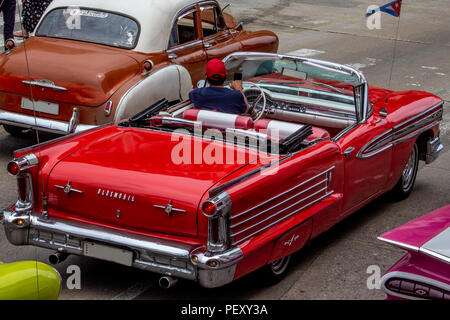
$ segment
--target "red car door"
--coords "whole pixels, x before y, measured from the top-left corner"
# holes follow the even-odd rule
[[[341,138],[337,143],[341,150],[344,161],[345,178],[344,187],[343,215],[345,215],[356,209],[382,193],[384,189],[391,170],[392,152],[392,148],[377,148],[377,143],[389,136],[389,124],[385,119],[375,115],[371,115],[365,123],[357,125],[355,128]]]

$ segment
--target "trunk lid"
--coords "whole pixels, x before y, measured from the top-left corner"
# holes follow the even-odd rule
[[[128,80],[139,72],[139,65],[137,61],[126,54],[126,50],[77,41],[37,37],[32,37],[26,41],[26,45],[21,45],[8,55],[3,55],[0,60],[0,78],[1,90],[30,98],[30,86],[21,81],[28,81],[45,80],[67,89],[63,91],[33,87],[33,99],[38,100],[49,100],[78,105],[89,106],[99,106],[106,102],[111,96],[116,91]],[[28,74],[26,56],[30,70],[30,78]]]
[[[54,166],[48,181],[48,208],[62,214],[67,218],[87,219],[102,224],[119,226],[145,232],[151,231],[161,233],[193,237],[197,237],[197,212],[200,201],[205,193],[216,183],[231,173],[249,171],[261,166],[260,160],[245,166],[241,164],[205,164],[176,164],[177,160],[173,161],[174,151],[180,143],[178,139],[174,142],[170,133],[116,127],[110,134],[76,151]],[[192,142],[200,143],[202,150],[216,143],[195,138]],[[246,154],[246,160],[252,151],[232,146],[226,146],[234,149],[238,155]],[[170,215],[165,209],[168,205],[173,207]],[[68,195],[63,189],[69,190],[69,185],[72,190]]]

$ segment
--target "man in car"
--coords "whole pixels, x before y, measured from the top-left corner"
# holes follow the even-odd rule
[[[206,72],[207,80],[210,86],[208,87],[194,89],[189,95],[189,98],[196,108],[204,110],[211,110],[233,114],[242,114],[247,113],[249,108],[247,100],[242,91],[242,81],[238,80],[233,81],[230,85],[231,89],[224,87],[224,83],[227,77],[227,72],[224,63],[218,59],[212,59],[207,63]]]

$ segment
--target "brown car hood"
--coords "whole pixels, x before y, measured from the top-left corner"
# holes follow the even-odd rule
[[[116,90],[132,77],[139,72],[139,64],[135,59],[128,55],[126,50],[89,43],[69,40],[36,37],[32,37],[23,44],[11,52],[0,57],[0,90],[30,97],[30,86],[23,83],[24,79],[34,81],[38,79],[48,80],[59,86],[66,88],[66,91],[59,91],[51,89],[33,88],[33,99],[38,100],[50,100],[67,103],[88,106],[98,106],[106,102]],[[29,72],[26,66],[28,59]]]

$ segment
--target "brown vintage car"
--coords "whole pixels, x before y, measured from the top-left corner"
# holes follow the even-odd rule
[[[22,44],[0,56],[0,122],[10,134],[21,135],[24,129],[36,128],[42,131],[65,134],[83,131],[92,127],[121,120],[135,114],[162,98],[175,102],[186,99],[190,90],[204,77],[206,61],[213,58],[223,58],[234,51],[253,51],[276,52],[278,48],[278,37],[270,31],[247,32],[230,14],[223,13],[217,1],[173,0],[137,0],[121,1],[99,0],[55,0],[47,9],[31,37]]]

